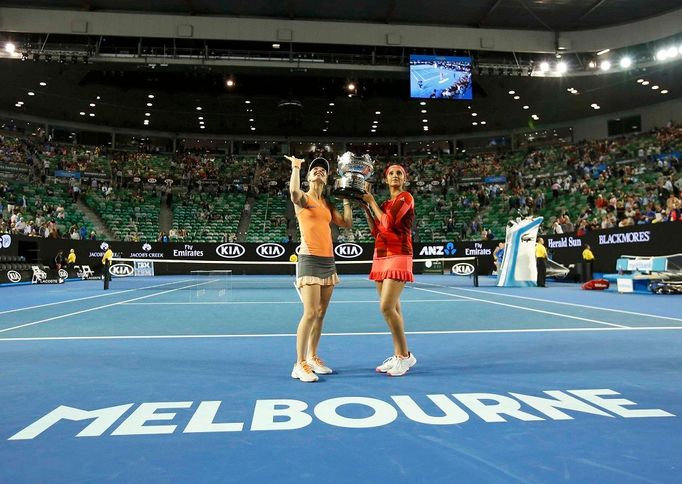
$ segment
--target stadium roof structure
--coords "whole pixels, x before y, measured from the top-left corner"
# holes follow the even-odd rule
[[[618,113],[681,96],[682,52],[663,62],[656,58],[658,49],[682,48],[682,10],[678,1],[598,0],[552,1],[502,0],[485,2],[443,1],[422,2],[389,0],[372,2],[288,1],[211,2],[194,0],[133,2],[88,0],[55,2],[28,0],[24,2],[0,1],[0,39],[16,44],[16,53],[0,56],[3,88],[0,92],[0,115],[99,125],[107,127],[183,134],[377,139],[428,135],[433,138],[555,124],[605,113]],[[465,55],[474,58],[474,101],[426,100],[409,99],[409,54]],[[609,72],[598,69],[602,60],[610,60],[614,67]],[[621,69],[617,62],[627,54],[633,65]],[[553,66],[565,61],[569,72],[557,74]],[[550,72],[540,71],[543,61],[551,65]]]

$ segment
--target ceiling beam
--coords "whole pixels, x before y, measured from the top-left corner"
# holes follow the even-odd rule
[[[599,8],[607,1],[605,0],[597,0],[585,13],[580,16],[579,20],[582,20]]]
[[[502,1],[503,0],[493,0],[490,5],[485,14],[480,18],[476,24],[476,26],[482,26],[495,9],[497,8]]]
[[[386,12],[385,22],[386,24],[390,24],[396,7],[396,0],[390,0],[388,4],[387,13]]]
[[[187,13],[191,16],[193,16],[197,14],[197,11],[192,1],[193,0],[184,0],[184,2],[188,8],[188,12]]]

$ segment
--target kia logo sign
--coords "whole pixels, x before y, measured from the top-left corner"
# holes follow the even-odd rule
[[[59,269],[58,273],[59,277],[63,279],[67,279],[68,277],[68,273],[67,271],[63,269]]]
[[[363,253],[363,249],[360,245],[353,243],[342,243],[344,244],[337,245],[334,249],[335,254],[339,257],[344,258],[355,258],[359,256]]]
[[[21,281],[21,274],[15,270],[11,270],[7,272],[7,277],[11,283],[16,283]]]
[[[263,243],[256,248],[256,252],[260,257],[267,258],[276,258],[281,256],[285,253],[285,249],[282,245],[275,243]]]
[[[475,272],[475,268],[472,264],[460,262],[451,267],[451,272],[453,275],[466,276],[473,274]]]
[[[127,264],[121,264],[116,264],[110,267],[109,270],[110,274],[117,277],[127,277],[133,275],[134,271],[133,267]]]
[[[216,247],[216,251],[217,255],[223,258],[236,258],[240,257],[245,254],[245,249],[242,245],[233,243],[225,243]]]
[[[11,236],[7,234],[3,234],[0,238],[0,248],[9,248],[11,244]]]

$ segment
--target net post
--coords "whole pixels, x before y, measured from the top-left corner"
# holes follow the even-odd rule
[[[474,256],[474,272],[473,277],[474,287],[479,287],[479,271],[478,256]]]

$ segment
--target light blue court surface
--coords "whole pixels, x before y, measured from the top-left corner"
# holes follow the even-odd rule
[[[174,276],[113,282],[110,291],[104,292],[99,281],[74,282],[58,286],[0,287],[0,456],[0,482],[581,482],[680,482],[682,416],[682,297],[583,291],[571,284],[554,284],[547,288],[501,289],[484,277],[481,286],[451,285],[452,278],[431,277],[405,289],[402,302],[410,347],[419,362],[404,378],[390,378],[373,370],[391,351],[391,340],[380,314],[374,289],[347,276],[334,294],[326,320],[320,353],[336,371],[315,384],[303,384],[289,377],[294,358],[294,334],[302,308],[288,277],[234,277],[226,287]]]

